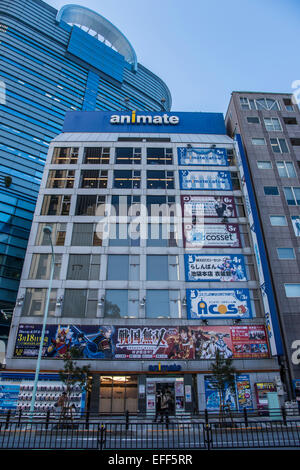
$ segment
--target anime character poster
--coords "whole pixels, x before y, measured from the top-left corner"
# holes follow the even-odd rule
[[[237,327],[231,326],[216,326],[212,327],[204,326],[178,326],[174,327],[162,326],[104,326],[48,325],[43,352],[43,359],[62,359],[65,352],[74,346],[78,351],[78,359],[115,360],[155,359],[160,360],[191,360],[214,359],[218,350],[223,357],[248,358],[258,358],[269,357],[269,353],[265,330],[262,325]],[[42,325],[20,325],[16,340],[14,356],[20,358],[37,357]]]
[[[239,228],[238,224],[211,224],[203,223],[199,224],[184,224],[184,243],[186,249],[215,248],[242,248]]]
[[[191,218],[195,216],[198,216],[206,218],[212,217],[221,218],[236,218],[237,216],[235,201],[233,196],[219,196],[207,195],[203,196],[195,195],[185,195],[181,197],[182,213],[184,218]]]
[[[224,148],[212,148],[190,147],[177,147],[178,159],[178,165],[201,165],[228,166],[227,150]]]
[[[209,318],[221,319],[228,318],[251,318],[252,314],[249,289],[186,289],[188,319]]]
[[[111,359],[114,355],[114,345],[113,336],[115,328],[109,325],[96,327],[90,326],[79,326],[70,324],[68,325],[47,325],[45,333],[44,344],[42,355],[45,358],[53,358],[62,359],[71,347],[77,349],[78,354],[78,358],[103,359]],[[17,336],[14,357],[37,357],[42,328],[41,325],[20,325]]]
[[[238,406],[238,411],[243,411],[245,408],[249,410],[253,410],[253,403],[249,375],[245,374],[237,374],[235,378],[235,386],[234,390],[230,389],[228,385],[225,388],[225,397],[224,404],[230,407],[231,410],[236,410]],[[210,411],[219,411],[220,407],[220,394],[217,389],[215,382],[211,376],[205,376],[204,379],[205,386],[206,408]]]
[[[203,255],[199,254],[184,254],[185,262],[185,276],[187,282],[194,282],[205,281],[203,282],[218,281],[222,282],[224,281],[233,282],[242,281],[246,281],[247,279],[244,256],[240,254],[235,255],[231,254],[225,254],[213,255],[207,254]]]
[[[229,171],[212,171],[190,170],[179,170],[180,190],[227,190],[232,191],[232,187],[231,176]]]

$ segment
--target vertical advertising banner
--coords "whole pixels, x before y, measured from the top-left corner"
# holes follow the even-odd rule
[[[252,314],[249,289],[187,289],[186,293],[187,303],[188,319],[202,319],[207,318],[222,319],[231,318],[229,319],[240,318],[251,318]]]
[[[179,170],[180,188],[182,190],[227,190],[232,191],[232,185],[230,173],[229,171],[212,171],[190,170]]]
[[[251,230],[250,230],[255,256],[257,269],[265,316],[266,323],[272,355],[275,356],[283,354],[283,347],[278,319],[278,314],[270,275],[260,223],[259,219],[250,175],[240,135],[236,133],[235,140],[235,147],[237,159],[237,163],[240,173],[242,185],[242,191],[246,202],[247,214]]]
[[[240,233],[238,224],[211,224],[203,223],[199,224],[184,224],[184,240],[186,249],[215,248],[242,248]]]
[[[236,255],[230,254],[210,255],[210,254],[185,254],[184,256],[185,262],[185,278],[187,282],[197,282],[206,281],[204,282],[217,281],[223,282],[226,281],[230,282],[243,281],[248,281],[246,272],[244,256],[240,254]]]
[[[237,216],[236,208],[233,196],[213,196],[207,195],[203,196],[193,195],[185,195],[181,197],[182,213],[184,217],[190,218],[197,215],[206,218],[214,217],[217,218],[236,218]]]
[[[177,151],[178,155],[178,165],[201,165],[228,166],[227,152],[225,148],[212,148],[190,147],[178,147]]]
[[[235,381],[235,390],[231,390],[228,385],[225,388],[224,400],[224,404],[232,410],[236,410],[243,411],[243,409],[253,410],[253,403],[249,375],[245,374],[241,374],[236,376]],[[205,387],[206,407],[208,411],[219,411],[221,403],[220,397],[220,393],[217,388],[216,383],[211,376],[205,376],[204,379]]]

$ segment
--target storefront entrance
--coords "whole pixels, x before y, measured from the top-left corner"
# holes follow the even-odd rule
[[[146,378],[146,408],[147,414],[152,415],[159,414],[162,396],[167,394],[169,398],[168,407],[168,412],[170,416],[179,415],[185,411],[184,386],[184,381],[183,377],[167,377],[169,378],[161,377]]]
[[[103,414],[124,414],[127,410],[131,413],[136,413],[138,404],[137,393],[137,376],[100,376],[100,395],[99,412]]]

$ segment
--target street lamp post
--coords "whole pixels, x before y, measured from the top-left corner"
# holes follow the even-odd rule
[[[39,376],[41,359],[42,357],[43,346],[46,326],[48,314],[50,299],[55,263],[55,259],[52,241],[51,236],[52,232],[52,228],[49,226],[45,226],[43,230],[45,234],[49,236],[50,243],[51,247],[51,267],[50,278],[48,288],[47,295],[44,312],[42,330],[41,334],[39,350],[37,362],[32,396],[30,408],[30,415],[31,419],[33,418],[35,405],[37,388]]]

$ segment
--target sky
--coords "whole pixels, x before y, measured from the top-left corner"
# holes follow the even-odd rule
[[[300,23],[300,0],[122,0],[46,0],[46,2],[57,9],[68,3],[75,3],[92,9],[112,22],[127,38],[135,50],[139,62],[161,78],[167,84],[172,96],[172,111],[226,112],[232,91],[248,91],[292,93],[296,90],[292,86],[293,82],[300,79],[299,57],[300,53],[299,29]]]

